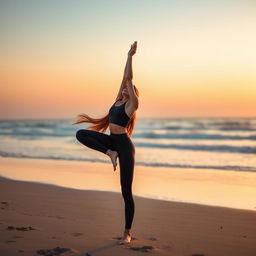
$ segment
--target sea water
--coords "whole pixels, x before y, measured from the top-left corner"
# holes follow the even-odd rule
[[[256,172],[256,118],[142,118],[136,120],[135,128],[131,138],[135,145],[136,151],[135,165],[140,165],[156,167],[160,166],[169,167],[198,169],[199,168],[205,169],[245,171]],[[76,131],[80,129],[86,129],[90,124],[84,123],[77,125],[72,125],[74,119],[53,119],[4,120],[0,120],[0,157],[36,158],[72,160],[109,163],[109,159],[102,153],[86,147],[76,139]],[[109,128],[105,133],[109,135]]]

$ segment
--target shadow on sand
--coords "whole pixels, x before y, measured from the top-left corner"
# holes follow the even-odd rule
[[[95,254],[106,250],[112,248],[116,246],[119,246],[119,242],[117,241],[115,242],[114,242],[110,244],[94,249],[83,253],[81,254],[76,254],[76,256],[91,256]]]

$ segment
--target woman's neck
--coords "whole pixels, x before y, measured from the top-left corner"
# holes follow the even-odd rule
[[[121,100],[122,102],[126,102],[129,98],[124,96],[123,97]]]

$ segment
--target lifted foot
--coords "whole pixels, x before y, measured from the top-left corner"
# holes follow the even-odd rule
[[[113,151],[109,149],[110,150],[107,150],[106,154],[109,156],[113,165],[114,171],[116,170],[117,162],[118,153],[117,151]]]

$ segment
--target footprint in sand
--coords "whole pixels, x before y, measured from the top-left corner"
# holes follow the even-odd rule
[[[155,241],[158,239],[154,237],[149,237],[148,240]]]
[[[8,209],[9,205],[8,202],[4,201],[2,202],[1,203],[1,209],[5,210]]]
[[[64,217],[62,216],[54,216],[50,215],[46,217],[50,217],[60,219],[64,219]]]
[[[16,227],[16,228],[13,226],[8,226],[7,228],[8,230],[12,230],[17,229],[15,230],[24,231],[35,230],[37,229],[30,227],[32,226],[26,227]]]
[[[145,245],[147,246],[137,247],[130,247],[125,249],[130,249],[136,251],[145,252],[149,252],[155,248],[152,246]]]
[[[84,235],[84,233],[74,232],[76,233],[72,233],[72,235],[76,237]]]
[[[37,253],[38,254],[47,256],[60,255],[63,253],[65,253],[66,256],[66,253],[78,253],[79,251],[73,249],[67,248],[62,248],[58,246],[59,247],[56,247],[52,249],[40,249],[36,251]]]

